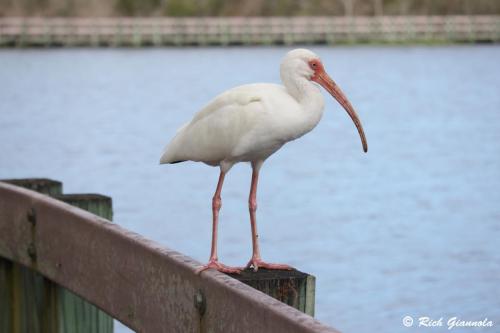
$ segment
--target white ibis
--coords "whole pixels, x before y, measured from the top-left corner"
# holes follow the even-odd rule
[[[256,220],[257,201],[256,196],[259,171],[264,161],[286,143],[298,138],[312,130],[320,120],[323,112],[324,101],[318,84],[328,91],[345,109],[357,128],[362,142],[363,150],[367,153],[367,143],[360,120],[347,98],[325,71],[323,64],[317,55],[307,49],[296,49],[287,53],[280,66],[280,74],[283,85],[261,83],[238,86],[220,94],[194,116],[192,120],[180,128],[175,136],[166,147],[160,159],[160,164],[188,161],[202,162],[221,169],[215,193],[212,200],[213,225],[211,250],[209,262],[198,271],[211,268],[228,273],[240,273],[240,268],[226,266],[218,261],[217,248],[217,238],[218,216],[221,206],[221,193],[225,175],[236,162],[250,162],[252,167],[252,177],[249,198],[249,208],[253,251],[252,256],[246,267],[256,270],[260,267],[270,269],[291,269],[289,265],[268,263],[262,261],[259,247]]]

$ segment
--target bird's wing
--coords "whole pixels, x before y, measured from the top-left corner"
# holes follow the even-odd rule
[[[202,110],[195,114],[195,115],[190,123],[194,123],[222,109],[234,109],[233,106],[243,107],[251,103],[262,101],[262,95],[258,85],[244,85],[229,90],[219,95],[206,105]],[[243,110],[243,108],[238,108],[235,110]],[[258,89],[251,89],[256,88]]]
[[[271,92],[280,93],[285,90],[282,86],[271,84],[253,84],[236,87],[221,94],[215,98],[200,111],[194,117],[190,122],[183,126],[165,149],[160,162],[165,164],[183,160],[201,161],[215,164],[229,157],[237,144],[248,131],[259,122],[258,118],[266,112],[265,99]]]

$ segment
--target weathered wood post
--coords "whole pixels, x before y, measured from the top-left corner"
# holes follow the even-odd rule
[[[0,332],[57,332],[56,312],[57,308],[57,286],[39,274],[19,264],[0,258]],[[45,179],[20,179],[3,181],[48,195],[59,195],[62,191],[62,183]],[[26,250],[35,265],[36,263],[36,250],[35,239],[36,217],[32,210],[26,218],[32,231],[32,242]]]
[[[65,288],[59,286],[28,268],[13,262],[0,258],[0,332],[25,333],[51,332],[58,333],[70,332],[81,333],[113,333],[113,319],[97,308]],[[45,179],[16,179],[2,181],[15,185],[27,188],[56,198],[110,220],[112,219],[112,205],[111,198],[105,196],[92,194],[78,194],[62,195],[62,182]],[[27,220],[33,230],[33,241],[27,250],[35,266],[36,264],[36,212],[32,211],[27,215]]]
[[[60,328],[59,332],[66,332],[85,333],[89,332],[100,333],[109,333],[113,332],[113,319],[102,311],[65,288],[58,288],[59,322]],[[56,197],[56,198],[69,204],[80,208],[112,221],[112,201],[110,197],[97,194],[64,194]]]
[[[309,315],[314,317],[315,305],[315,277],[297,270],[275,270],[259,269],[256,273],[251,269],[246,269],[240,274],[227,274],[232,277],[268,295]]]

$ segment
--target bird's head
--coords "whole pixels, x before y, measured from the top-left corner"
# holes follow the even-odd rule
[[[286,73],[293,73],[293,75],[298,76],[319,84],[326,90],[339,102],[349,115],[356,126],[362,142],[364,152],[367,152],[368,148],[366,139],[362,125],[357,114],[346,96],[326,72],[322,62],[318,56],[310,50],[304,49],[296,49],[287,53],[281,64],[281,70],[282,76]]]

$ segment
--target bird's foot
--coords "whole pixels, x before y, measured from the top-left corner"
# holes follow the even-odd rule
[[[248,263],[246,267],[247,268],[253,268],[254,271],[256,271],[260,268],[263,268],[273,270],[291,270],[294,268],[286,264],[267,263],[258,258],[252,258]]]
[[[205,270],[212,268],[224,273],[233,274],[237,274],[241,273],[241,269],[239,268],[227,266],[221,263],[216,259],[210,259],[208,263],[205,265],[201,267],[196,270],[196,274],[199,274]]]

